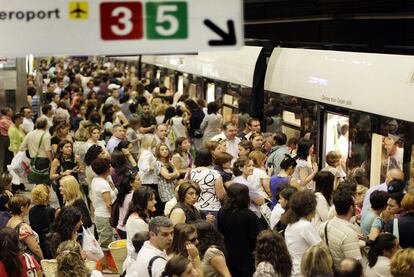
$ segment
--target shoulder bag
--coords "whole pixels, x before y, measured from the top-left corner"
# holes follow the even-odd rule
[[[33,184],[49,184],[50,182],[50,176],[49,178],[50,172],[50,164],[49,162],[49,166],[45,168],[40,170],[36,168],[36,164],[38,157],[38,155],[46,130],[42,135],[40,139],[37,151],[35,157],[31,160],[30,169],[28,177],[28,181]]]

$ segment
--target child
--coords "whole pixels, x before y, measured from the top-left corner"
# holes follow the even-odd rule
[[[135,256],[134,254],[131,258],[127,258],[124,263],[123,266],[123,271],[126,272],[124,271],[128,272],[133,270],[133,266],[138,253],[142,247],[145,241],[147,241],[149,238],[149,233],[147,232],[139,232],[135,234],[132,239],[132,243],[134,247],[135,251]]]

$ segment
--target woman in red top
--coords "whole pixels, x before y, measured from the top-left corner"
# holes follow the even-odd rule
[[[19,247],[19,243],[18,236],[17,232],[11,228],[6,227],[1,229],[0,230],[0,245],[2,246],[0,249],[0,276],[5,277],[13,277],[17,276],[22,277],[39,277],[43,276],[42,273],[41,268],[39,264],[34,257],[26,253],[23,253]]]

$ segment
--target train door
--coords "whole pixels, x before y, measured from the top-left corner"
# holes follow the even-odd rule
[[[321,166],[324,167],[326,166],[326,154],[331,151],[335,151],[340,153],[341,157],[340,164],[342,169],[347,173],[347,162],[349,155],[350,150],[349,135],[349,129],[350,119],[349,115],[330,111],[324,112],[324,125],[323,141],[322,154],[322,162]]]

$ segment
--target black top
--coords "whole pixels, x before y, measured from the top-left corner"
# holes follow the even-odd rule
[[[1,194],[0,197],[0,211],[8,211],[7,207],[6,206],[9,202],[9,196],[5,194]]]
[[[62,158],[60,159],[59,160],[60,165],[57,169],[57,174],[60,174],[67,170],[71,170],[78,166],[78,165],[73,155],[69,158],[64,158],[62,154]],[[75,177],[78,181],[78,175],[79,174],[75,173],[70,174]],[[56,180],[56,183],[59,183],[61,177]]]
[[[144,115],[141,115],[140,120],[140,122],[142,127],[147,128],[151,126],[152,125],[157,125],[157,123],[155,117],[152,115],[151,115],[148,117],[144,117]]]
[[[49,206],[43,205],[35,205],[30,209],[29,214],[29,219],[31,228],[39,235],[40,246],[44,255],[46,259],[52,258],[50,253],[49,248],[46,243],[47,239],[46,237],[49,231],[49,227],[53,222],[55,218],[55,209]]]
[[[405,248],[414,247],[414,213],[409,213],[402,215],[398,220],[399,239],[401,248]],[[393,233],[393,220],[391,220],[386,226],[386,232]]]
[[[216,170],[220,173],[221,177],[222,177],[223,183],[225,183],[232,180],[233,174],[224,170],[221,166],[217,165],[213,168]]]
[[[53,136],[51,139],[51,145],[58,144],[60,143],[60,138],[56,137],[58,136]]]
[[[185,223],[187,223],[187,224],[195,221],[199,219],[205,219],[205,218],[204,214],[199,211],[196,207],[193,207],[194,210],[189,209],[184,203],[180,202],[178,202],[172,209],[170,213],[171,214],[174,209],[179,208],[183,210],[185,214],[186,218]]]
[[[200,126],[205,116],[204,112],[200,109],[199,110],[191,111],[190,126],[190,128],[189,133],[190,137],[194,137],[194,132],[196,129],[200,129]]]
[[[224,236],[226,249],[228,254],[227,259],[227,263],[232,276],[242,277],[247,276],[251,277],[255,271],[255,267],[253,253],[255,247],[255,243],[259,230],[259,222],[257,216],[252,211],[247,208],[241,209],[227,209],[221,208],[218,214],[218,229]]]
[[[73,206],[79,209],[82,214],[82,218],[83,226],[86,228],[88,228],[92,226],[92,221],[90,215],[89,210],[86,205],[84,200],[83,199],[79,199],[75,201],[74,200]]]

